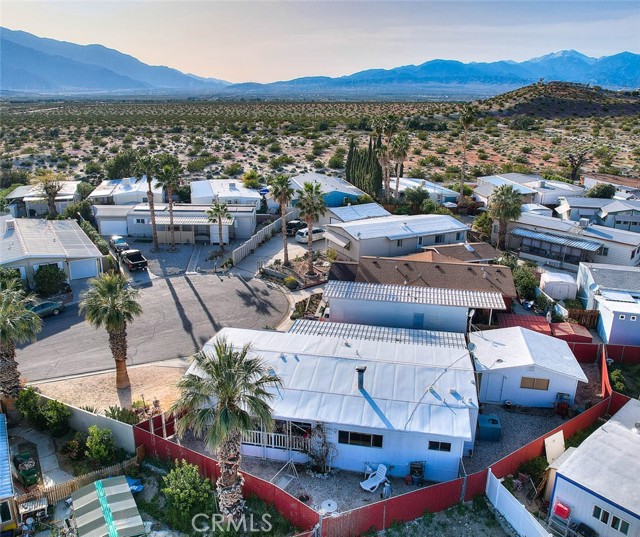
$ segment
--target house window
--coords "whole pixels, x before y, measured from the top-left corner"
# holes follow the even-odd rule
[[[463,240],[463,232],[457,232],[456,235],[456,241],[460,241]]]
[[[592,512],[592,516],[605,524],[607,524],[609,520],[610,514],[609,512],[603,509],[596,505],[595,504]]]
[[[626,521],[621,519],[614,515],[611,518],[611,527],[624,535],[628,535],[630,524]]]
[[[608,256],[609,250],[608,248],[604,247],[602,247],[600,253],[601,256]]]
[[[619,316],[619,320],[625,320],[626,316],[622,314],[620,315]]]
[[[451,450],[451,443],[446,442],[430,441],[429,442],[428,449],[431,450],[437,451],[450,452]]]
[[[10,511],[9,501],[3,501],[0,505],[0,522],[5,523],[11,520],[12,520],[11,509]]]
[[[435,243],[438,244],[444,243],[445,235],[436,235],[435,238]]]
[[[423,244],[423,237],[418,237],[418,246],[422,246]]]
[[[402,247],[403,244],[403,240],[401,239],[399,240],[397,240],[397,247]]]
[[[144,218],[136,218],[135,221],[136,224],[145,224],[146,222]]]
[[[635,322],[637,320],[637,316],[630,316],[630,321]]]
[[[382,448],[383,440],[383,436],[380,435],[361,433],[350,431],[338,431],[338,442],[342,444],[357,445],[355,446],[373,447]]]
[[[520,387],[524,389],[544,390],[544,391],[548,390],[549,386],[549,379],[538,378],[528,377],[521,377],[521,383]]]

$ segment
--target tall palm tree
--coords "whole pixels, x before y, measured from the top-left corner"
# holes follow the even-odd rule
[[[142,314],[142,308],[138,301],[139,293],[136,289],[127,286],[127,280],[122,274],[114,272],[104,273],[90,281],[90,287],[84,294],[79,306],[79,313],[85,312],[85,320],[96,328],[104,327],[108,333],[109,339],[109,346],[116,364],[116,385],[118,389],[130,387],[126,364],[127,356],[127,324]]]
[[[391,144],[391,140],[397,131],[399,123],[397,117],[392,115],[388,115],[384,120],[382,130],[386,140],[386,144],[389,145]]]
[[[383,175],[383,181],[385,193],[386,203],[389,204],[390,202],[391,189],[390,184],[390,166],[391,160],[390,156],[389,145],[384,144],[376,149],[376,156],[380,165],[382,169]]]
[[[308,233],[308,267],[307,276],[315,276],[315,272],[313,268],[313,236],[312,231],[314,222],[317,221],[324,212],[326,208],[326,204],[320,184],[312,182],[305,182],[302,189],[298,191],[298,202],[297,206],[300,211],[300,217],[307,223]]]
[[[164,164],[157,174],[157,184],[166,189],[169,206],[170,232],[170,240],[171,242],[170,251],[176,251],[173,212],[174,206],[173,193],[180,185],[180,180],[182,169],[179,165],[173,164]]]
[[[477,116],[477,109],[469,104],[464,104],[460,114],[460,122],[463,128],[463,157],[461,173],[461,182],[465,181],[467,158],[467,144],[468,132],[471,126],[475,123]]]
[[[268,183],[271,188],[271,193],[273,197],[280,205],[281,219],[281,227],[284,251],[284,265],[288,267],[290,263],[288,253],[287,231],[286,228],[286,209],[290,202],[294,194],[294,190],[291,186],[289,178],[284,175],[277,175],[269,180]]]
[[[226,203],[220,203],[217,201],[213,203],[212,207],[206,210],[208,217],[209,222],[218,224],[219,243],[222,251],[224,251],[223,230],[223,219],[232,217],[229,211]]]
[[[396,201],[399,201],[399,180],[403,173],[403,165],[409,153],[411,142],[408,133],[404,130],[392,137],[391,144],[391,155],[396,164],[395,165],[396,180],[395,187],[395,197]]]
[[[489,200],[489,208],[488,212],[490,217],[499,222],[498,241],[498,248],[503,251],[505,248],[507,225],[508,221],[513,220],[518,220],[522,212],[521,206],[522,202],[522,198],[519,192],[511,185],[501,185],[493,191]]]
[[[39,316],[27,308],[28,303],[33,297],[26,296],[17,279],[9,282],[0,292],[0,395],[5,398],[13,399],[17,397],[20,386],[20,377],[16,360],[16,344],[35,340],[42,327],[42,322]]]
[[[156,251],[158,250],[158,240],[155,213],[155,205],[152,188],[153,184],[153,180],[159,169],[159,162],[157,156],[146,154],[138,154],[134,167],[136,177],[141,178],[146,175],[147,187],[147,196],[149,207],[151,220],[153,245],[151,250]]]
[[[282,380],[267,367],[260,357],[251,354],[249,344],[237,351],[223,338],[215,341],[212,351],[205,349],[195,355],[194,360],[198,374],[191,373],[184,376],[177,384],[182,396],[173,404],[171,411],[177,416],[177,432],[180,437],[189,429],[198,437],[202,437],[208,450],[216,450],[221,475],[216,482],[220,509],[223,515],[234,520],[240,519],[244,506],[242,496],[243,476],[237,472],[241,462],[241,444],[243,432],[255,429],[255,420],[259,420],[267,431],[273,428],[272,410],[268,403],[274,396],[274,391],[282,386]]]

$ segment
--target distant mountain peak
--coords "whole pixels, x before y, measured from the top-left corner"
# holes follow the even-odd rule
[[[546,62],[544,61],[563,59],[568,59],[572,58],[581,60],[587,63],[591,64],[595,63],[598,59],[591,57],[587,56],[573,49],[563,50],[557,52],[553,52],[545,55],[528,60],[528,62],[534,63]]]

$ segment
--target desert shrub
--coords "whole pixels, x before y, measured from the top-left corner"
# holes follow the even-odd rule
[[[612,199],[616,192],[615,186],[610,184],[604,183],[600,183],[595,185],[589,189],[585,193],[585,197],[591,198],[595,198]]]
[[[15,405],[18,411],[35,427],[41,429],[46,426],[46,421],[42,412],[42,405],[39,395],[33,387],[27,387],[27,388],[20,390]]]
[[[95,425],[89,427],[89,432],[86,444],[86,456],[90,459],[105,466],[113,463],[116,455],[116,449],[112,434],[109,429],[101,429]]]
[[[167,521],[173,529],[188,532],[192,531],[191,520],[197,513],[210,513],[213,502],[212,497],[212,487],[209,479],[201,477],[197,466],[181,461],[176,460],[175,467],[163,479],[164,486],[161,491],[165,496],[167,501],[166,508]]]
[[[537,483],[542,477],[547,468],[548,464],[546,457],[537,457],[525,462],[518,468],[518,472],[524,474],[531,476],[532,480]]]
[[[235,162],[228,165],[223,169],[223,173],[230,176],[236,176],[241,174],[243,170],[243,169],[242,165],[236,162]]]
[[[71,439],[64,444],[61,450],[63,454],[67,455],[71,460],[83,460],[86,458],[87,440],[87,435],[82,432],[76,432],[72,439]]]
[[[62,213],[61,218],[64,219],[74,219],[78,221],[87,220],[91,217],[91,205],[88,200],[82,200],[82,201],[70,203],[65,209]]]
[[[333,248],[328,248],[326,251],[326,258],[330,261],[334,261],[336,260],[338,256],[336,250],[332,249]]]
[[[626,379],[622,371],[618,369],[614,369],[610,374],[611,386],[613,390],[621,393],[625,393],[627,389]]]
[[[284,283],[287,288],[291,290],[294,290],[298,288],[298,282],[295,277],[291,276],[288,276],[284,278]]]
[[[42,414],[46,423],[46,426],[53,436],[58,437],[64,436],[69,430],[68,420],[72,414],[68,407],[59,401],[53,400],[48,400],[42,407]]]
[[[38,294],[46,297],[54,295],[61,291],[62,287],[66,280],[66,275],[62,269],[58,268],[57,264],[49,264],[38,267],[40,268],[34,273],[34,283],[35,289]]]
[[[137,424],[139,421],[137,413],[133,410],[126,408],[122,408],[118,406],[110,406],[104,413],[106,417],[125,423],[133,425]]]
[[[77,189],[81,196],[81,199],[84,200],[93,192],[94,188],[90,183],[86,182],[80,182],[78,185]]]

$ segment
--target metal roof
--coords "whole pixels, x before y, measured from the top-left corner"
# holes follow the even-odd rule
[[[638,486],[638,475],[640,475],[640,431],[635,427],[640,418],[640,401],[632,398],[612,417],[582,442],[578,448],[559,466],[557,473],[573,481],[589,491],[624,509],[640,518],[640,486]]]
[[[323,294],[324,298],[329,300],[333,299],[358,300],[387,302],[427,304],[458,307],[490,309],[502,310],[507,308],[500,292],[488,292],[480,291],[407,286],[378,284],[343,281],[328,281]]]
[[[538,232],[523,228],[514,228],[510,231],[512,235],[534,239],[544,241],[551,243],[580,249],[588,251],[597,251],[602,247],[602,243],[581,239],[576,239],[562,236],[554,235],[544,232]]]
[[[74,220],[13,219],[4,217],[0,221],[0,258],[4,262],[10,262],[25,258],[98,258],[103,256],[94,244]]]
[[[415,188],[420,187],[422,188],[431,194],[447,196],[448,197],[459,197],[460,193],[436,183],[419,178],[401,177],[399,183],[399,192],[403,192],[408,188]],[[392,188],[395,188],[395,181],[392,181]]]
[[[190,184],[191,198],[216,198],[225,199],[230,197],[249,198],[255,201],[259,201],[262,197],[257,190],[245,187],[241,179],[235,179],[231,180],[223,179],[214,179],[210,180],[193,181]]]
[[[37,184],[25,185],[15,188],[7,197],[7,199],[15,199],[24,198],[25,201],[38,201],[46,199],[43,190],[42,184],[35,183]],[[61,201],[73,198],[81,181],[60,181],[61,189],[57,194],[55,199]]]
[[[207,216],[186,216],[174,215],[173,220],[174,225],[208,225],[217,224],[217,222],[210,222]],[[170,217],[167,215],[162,215],[160,216],[156,216],[156,224],[161,225],[170,225]],[[232,225],[234,220],[232,216],[231,218],[222,218],[222,225]]]
[[[0,414],[0,500],[13,496],[14,492],[10,459],[10,453],[6,419],[5,414]]]
[[[96,481],[71,494],[75,522],[77,526],[79,537],[134,537],[145,534],[145,528],[134,499],[124,476],[119,476]]]
[[[111,195],[115,197],[133,192],[148,192],[148,185],[146,175],[144,175],[140,178],[134,177],[124,178],[120,179],[118,183],[113,190]],[[158,194],[162,193],[163,189],[160,185],[157,180],[152,180],[152,191],[154,194]]]
[[[107,179],[109,180],[104,180],[89,194],[88,198],[91,199],[103,197],[107,197],[111,196],[115,188],[121,183],[121,179]]]
[[[511,327],[469,333],[470,342],[474,343],[476,347],[473,353],[479,371],[504,369],[534,365],[562,375],[570,377],[586,383],[588,380],[566,341],[535,331],[520,327]]]
[[[336,244],[341,248],[345,248],[349,245],[351,241],[337,234],[330,231],[325,231],[323,237],[323,238]]]
[[[365,194],[364,192],[345,180],[338,177],[311,172],[291,177],[290,182],[293,189],[302,190],[305,182],[320,184],[323,194],[328,194],[332,192],[338,192],[358,197]],[[296,191],[294,197],[298,196]]]
[[[449,215],[416,215],[410,216],[398,215],[383,217],[338,224],[327,224],[327,230],[341,230],[347,233],[356,240],[361,240],[385,237],[392,240],[460,231],[468,231],[469,227]]]
[[[589,271],[594,282],[604,289],[609,289],[622,290],[630,292],[640,292],[640,267],[631,267],[607,264],[587,263],[581,263]]]
[[[319,336],[340,338],[346,341],[353,339],[412,344],[414,345],[431,346],[466,349],[466,342],[464,333],[397,328],[319,321],[300,319],[294,322],[293,326],[289,329],[289,333],[315,335]]]
[[[536,194],[538,192],[535,189],[525,186],[519,183],[503,177],[499,176],[486,176],[484,177],[479,177],[478,179],[479,183],[478,188],[483,184],[493,185],[491,191],[500,186],[507,185],[512,186],[514,190],[522,195],[532,194]]]
[[[240,329],[225,328],[204,346],[204,353],[212,352],[212,346],[217,339],[226,339],[235,350],[251,343],[251,354],[257,356],[283,380],[282,388],[272,390],[275,396],[271,403],[274,416],[278,418],[306,421],[320,421],[331,424],[388,430],[398,430],[471,440],[473,412],[478,408],[473,367],[467,351],[459,348],[434,347],[366,340],[351,340],[347,346],[343,338]],[[356,366],[366,366],[363,391],[358,390]],[[201,374],[194,363],[186,373]]]
[[[346,205],[348,206],[329,208],[328,210],[341,220],[344,222],[348,222],[370,218],[374,218],[392,215],[380,205],[376,203],[369,203],[367,204]]]

